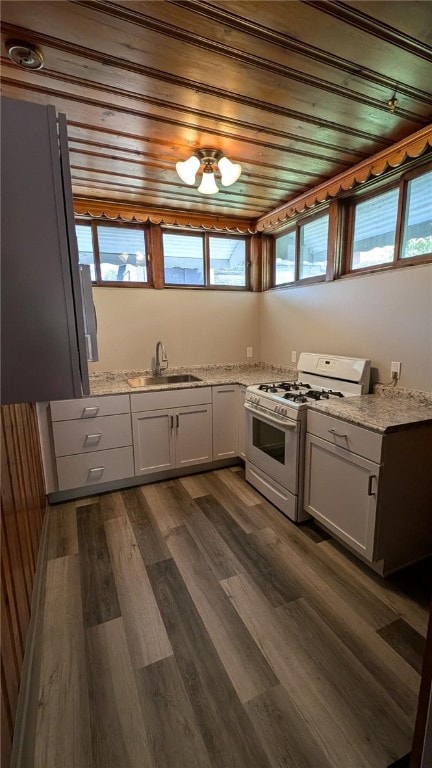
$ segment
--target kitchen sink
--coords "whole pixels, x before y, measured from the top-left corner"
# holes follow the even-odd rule
[[[163,385],[179,383],[185,383],[201,381],[201,379],[191,374],[174,374],[172,375],[151,376],[145,377],[139,377],[128,379],[127,382],[132,388],[139,388],[147,386]]]

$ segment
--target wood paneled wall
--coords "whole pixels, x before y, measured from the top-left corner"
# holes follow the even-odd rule
[[[1,407],[1,650],[1,764],[6,768],[9,764],[21,671],[30,616],[32,592],[46,501],[35,404],[19,404]]]

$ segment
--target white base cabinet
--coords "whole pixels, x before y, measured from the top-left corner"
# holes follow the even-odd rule
[[[305,466],[304,505],[306,511],[380,574],[387,575],[432,553],[432,484],[430,479],[432,463],[432,425],[425,423],[397,431],[381,434],[314,411],[308,411]]]
[[[341,448],[309,433],[306,440],[305,508],[308,513],[324,524],[326,528],[368,560],[373,561],[375,528],[377,483],[379,474],[379,465]]]
[[[222,385],[212,387],[213,417],[213,459],[217,460],[237,457],[239,448],[238,441],[238,425],[239,421],[238,402],[238,385]]]
[[[176,390],[167,390],[156,392],[131,394],[132,425],[135,468],[135,475],[140,476],[212,462],[212,395],[210,387]]]
[[[53,401],[50,405],[52,425],[52,433],[59,491],[63,491],[127,478],[133,475],[133,461],[132,438],[129,395],[119,395],[96,398],[75,399],[60,401]]]
[[[142,475],[206,463],[212,461],[212,421],[211,404],[183,406],[178,408],[146,411],[132,414],[132,424],[135,464],[135,475]]]
[[[149,481],[159,474],[165,477],[190,467],[207,467],[214,462],[222,463],[237,459],[240,450],[244,458],[244,398],[246,389],[235,384],[210,387],[195,387],[85,398],[51,402],[40,428],[51,479],[49,493],[52,501],[65,500],[68,490],[75,497],[89,486],[99,486],[100,490],[111,490],[114,482],[119,481],[119,487],[132,483],[134,478],[149,476]]]

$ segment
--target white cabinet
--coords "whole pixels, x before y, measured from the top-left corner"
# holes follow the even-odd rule
[[[246,395],[246,386],[239,386],[238,393],[238,447],[239,445],[238,453],[239,457],[246,461],[245,447],[246,443],[246,412],[244,406]]]
[[[132,423],[135,465],[135,475],[145,475],[212,462],[212,421],[211,388],[201,388],[147,393],[138,393],[131,396],[132,412]]]
[[[214,386],[212,389],[213,411],[213,459],[216,460],[237,457],[239,448],[238,431],[238,385],[228,385]]]
[[[123,395],[51,402],[52,431],[59,491],[69,490],[131,477],[134,473],[129,395]]]
[[[364,558],[379,573],[386,575],[432,553],[432,527],[430,523],[430,511],[432,507],[432,484],[430,480],[430,468],[432,464],[432,426],[426,423],[384,434],[380,434],[327,415],[309,410],[307,418],[304,501],[305,510],[338,539]]]
[[[307,427],[305,469],[305,488],[304,505],[307,512],[325,525],[327,529],[370,562],[374,560],[375,525],[382,439],[381,435],[319,413],[309,411],[307,417]]]

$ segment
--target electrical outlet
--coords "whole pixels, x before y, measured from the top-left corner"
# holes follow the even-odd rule
[[[399,379],[401,374],[401,362],[391,362],[391,375],[392,379],[394,378]]]
[[[247,354],[247,358],[252,358],[253,354],[253,348],[251,347],[247,347],[246,354]]]
[[[292,351],[291,354],[291,362],[294,363],[296,362],[297,355],[296,351]]]

